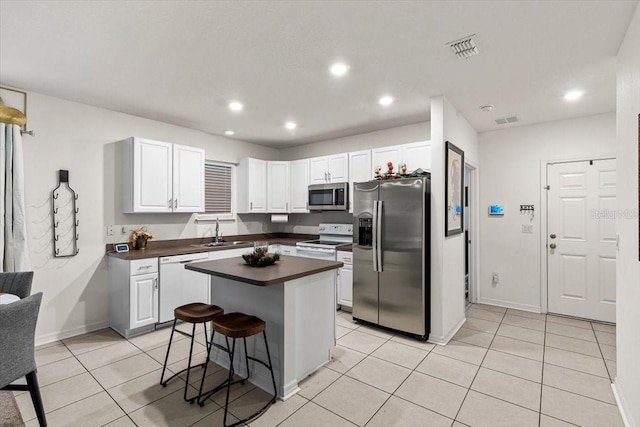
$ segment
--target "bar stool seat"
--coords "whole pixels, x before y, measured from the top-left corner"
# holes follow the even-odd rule
[[[226,391],[225,410],[223,422],[225,427],[231,427],[245,424],[263,414],[271,404],[275,403],[277,395],[277,388],[265,330],[266,326],[265,322],[261,319],[255,316],[236,312],[221,315],[216,317],[212,320],[213,330],[211,344],[209,348],[209,353],[214,346],[226,351],[229,355],[230,361],[229,374],[228,379],[207,393],[202,394],[202,388],[204,381],[204,376],[202,380],[198,400],[199,405],[203,406],[206,399],[216,393],[224,387],[226,387]],[[253,414],[231,425],[227,425],[227,417],[228,413],[230,389],[233,384],[239,383],[243,384],[250,378],[249,359],[261,364],[267,368],[270,372],[274,390],[273,396],[263,407]],[[234,362],[235,346],[237,338],[243,338],[247,377],[233,381],[234,372]],[[267,356],[267,362],[248,355],[246,338],[262,333]],[[227,349],[213,342],[214,332],[224,335],[227,342]],[[228,338],[232,338],[232,344],[229,345]]]
[[[186,371],[187,375],[183,399],[192,403],[200,397],[200,393],[196,396],[189,398],[187,396],[187,392],[189,388],[189,380],[191,368],[204,367],[203,380],[206,373],[206,369],[209,359],[205,360],[205,362],[194,366],[191,366],[195,336],[195,329],[197,324],[203,324],[207,353],[209,355],[214,332],[212,330],[211,340],[208,339],[207,328],[206,323],[225,313],[220,306],[196,302],[180,306],[174,309],[174,320],[161,376],[160,384],[165,388],[168,382],[178,375]],[[174,334],[176,332],[191,338],[191,343],[187,367],[174,374],[165,381],[164,378]],[[177,320],[192,324],[192,330],[191,335],[176,328]]]

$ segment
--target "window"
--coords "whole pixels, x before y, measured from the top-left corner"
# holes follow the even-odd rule
[[[216,217],[225,218],[232,218],[234,213],[233,186],[234,188],[234,167],[231,165],[205,160],[205,211],[204,215],[199,215],[199,219],[215,219]]]

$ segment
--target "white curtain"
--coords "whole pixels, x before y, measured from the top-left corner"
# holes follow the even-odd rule
[[[22,139],[19,126],[0,123],[0,230],[4,230],[0,235],[0,271],[6,272],[17,271],[26,271],[31,268],[28,254],[25,215],[24,184],[24,168]]]

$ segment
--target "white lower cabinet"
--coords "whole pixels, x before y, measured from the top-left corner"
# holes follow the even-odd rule
[[[280,254],[285,255],[292,256],[296,256],[296,250],[297,250],[296,246],[282,245],[280,245]]]
[[[109,256],[108,263],[109,287],[109,324],[111,328],[126,338],[153,329],[158,320],[158,258],[152,258],[133,260],[126,260]]]
[[[337,283],[338,304],[342,307],[352,307],[353,297],[353,256],[352,252],[342,251],[337,251],[337,262],[344,262],[344,266],[338,270]]]

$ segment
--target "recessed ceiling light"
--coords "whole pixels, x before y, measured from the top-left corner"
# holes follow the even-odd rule
[[[384,96],[382,96],[378,101],[380,105],[387,106],[393,103],[394,102],[394,98],[390,96],[386,95]]]
[[[224,134],[228,136],[232,136],[236,133],[232,130],[226,130],[225,129]]]
[[[236,101],[233,101],[229,103],[228,107],[233,111],[241,111],[244,107],[245,106],[241,103]]]
[[[492,111],[494,107],[492,104],[488,104],[479,107],[481,111],[486,112],[488,112],[487,113]]]
[[[572,91],[568,92],[564,95],[564,99],[568,101],[571,101],[579,99],[583,94],[583,92],[581,91],[579,91],[575,90],[577,91]]]
[[[340,77],[345,75],[348,71],[350,67],[346,64],[342,63],[334,63],[329,69],[331,73],[335,76]]]
[[[285,123],[285,127],[290,130],[296,129],[297,125],[296,123],[292,121],[289,121]]]

